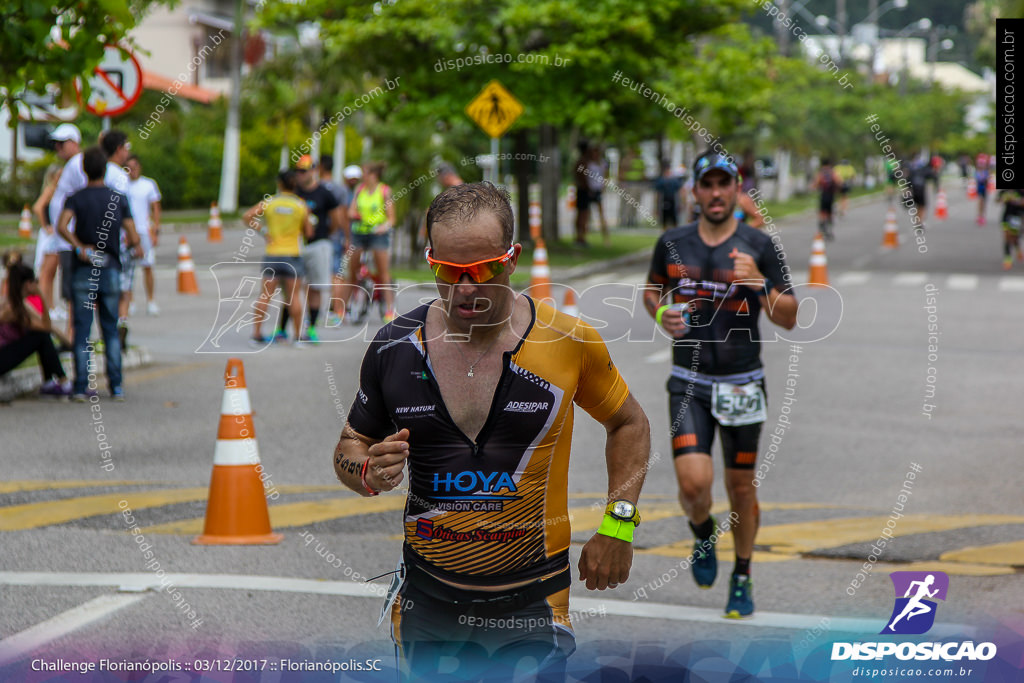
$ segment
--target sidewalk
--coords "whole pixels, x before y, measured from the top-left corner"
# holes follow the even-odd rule
[[[0,403],[8,403],[19,397],[38,391],[42,384],[42,379],[39,367],[35,366],[16,369],[0,377]],[[122,369],[126,371],[148,365],[153,362],[150,352],[145,347],[131,347],[123,354]],[[67,352],[60,355],[62,364],[68,377],[73,377],[73,357],[71,353]],[[105,369],[105,359],[102,353],[94,353],[97,374],[103,373]],[[38,358],[33,354],[32,359]]]

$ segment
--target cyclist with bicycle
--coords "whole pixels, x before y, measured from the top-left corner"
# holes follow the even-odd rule
[[[384,323],[388,323],[395,319],[393,291],[386,286],[390,283],[389,263],[392,233],[395,222],[395,211],[390,188],[380,180],[385,165],[381,162],[370,162],[365,168],[363,181],[356,189],[348,212],[352,223],[352,247],[348,256],[348,279],[350,287],[346,288],[344,299],[346,309],[354,291],[354,287],[358,286],[361,260],[364,251],[372,252],[377,274],[377,282],[382,286],[385,305]]]

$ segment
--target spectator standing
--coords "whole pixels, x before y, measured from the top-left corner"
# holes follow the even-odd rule
[[[142,255],[126,195],[105,185],[104,176],[107,171],[107,157],[99,147],[91,147],[82,155],[82,166],[87,178],[86,187],[67,198],[57,226],[57,233],[72,245],[76,257],[70,270],[73,308],[75,371],[72,399],[83,403],[97,394],[88,384],[88,367],[91,350],[87,340],[97,308],[106,352],[106,370],[111,396],[116,400],[124,400],[121,370],[121,345],[117,330],[117,311],[119,295],[120,253],[120,232],[123,226],[127,233],[127,247]],[[72,219],[76,222],[74,234],[69,228]]]
[[[143,269],[145,290],[147,299],[146,310],[147,314],[153,316],[159,315],[159,308],[155,301],[155,284],[153,270],[155,259],[154,251],[159,239],[161,216],[161,196],[158,186],[152,178],[142,175],[141,162],[136,154],[128,157],[127,166],[130,180],[127,194],[131,211],[141,243],[143,255],[139,262]]]

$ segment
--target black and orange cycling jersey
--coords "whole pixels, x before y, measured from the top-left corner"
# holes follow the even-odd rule
[[[379,440],[403,428],[409,428],[409,493],[405,509],[404,560],[444,580],[475,586],[494,586],[542,578],[567,567],[570,530],[567,507],[568,469],[575,403],[600,422],[609,419],[624,404],[629,392],[599,335],[591,326],[530,299],[532,323],[515,349],[503,355],[503,367],[484,426],[474,442],[457,427],[446,409],[427,353],[430,342],[423,337],[428,303],[386,325],[378,333],[363,358],[358,394],[348,417],[349,425],[363,436]]]
[[[760,271],[777,291],[788,289],[788,271],[781,250],[775,247],[769,234],[739,222],[733,234],[721,244],[710,248],[698,233],[698,222],[664,232],[656,244],[648,277],[649,282],[662,288],[675,304],[689,303],[690,326],[684,337],[674,341],[673,365],[707,375],[727,375],[747,372],[761,368],[758,320],[761,307],[759,296],[768,293],[764,289],[757,291],[735,281],[733,249],[752,255]]]

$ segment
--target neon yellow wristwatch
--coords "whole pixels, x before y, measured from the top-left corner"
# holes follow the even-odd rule
[[[632,543],[635,527],[639,525],[641,518],[636,506],[628,500],[616,500],[607,505],[601,525],[596,533]]]

